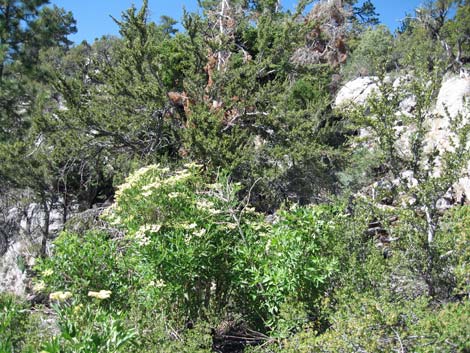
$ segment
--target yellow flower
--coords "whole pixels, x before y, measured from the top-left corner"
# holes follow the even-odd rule
[[[237,228],[238,226],[237,224],[233,223],[227,223],[226,225],[228,229],[233,230]]]
[[[60,301],[64,301],[72,297],[72,293],[68,291],[64,292],[63,291],[60,291],[56,292],[50,293],[49,298],[51,300]]]
[[[83,307],[83,304],[79,304],[77,305],[73,308],[73,312],[76,314],[80,312]]]
[[[100,290],[99,292],[91,291],[88,292],[88,296],[91,297],[93,297],[101,300],[109,298],[111,296],[112,292],[108,290]]]
[[[35,292],[39,292],[43,291],[46,287],[45,283],[42,281],[38,281],[40,282],[35,283],[33,287],[33,291]]]

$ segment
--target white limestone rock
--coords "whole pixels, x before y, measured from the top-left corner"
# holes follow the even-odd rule
[[[452,118],[456,117],[460,113],[464,115],[470,113],[469,107],[470,101],[470,78],[462,78],[458,76],[453,76],[443,82],[438,95],[436,105],[436,114],[444,118],[448,118],[447,114]]]
[[[425,137],[425,153],[432,153],[435,149],[441,153],[445,151],[453,151],[453,142],[455,135],[450,131],[451,121],[460,114],[463,118],[461,124],[470,123],[470,77],[466,75],[450,75],[445,78],[439,91],[435,107],[428,112],[426,122],[429,131]],[[335,101],[335,106],[340,109],[348,108],[352,104],[363,105],[374,91],[378,92],[377,77],[361,77],[347,83],[340,89]],[[409,137],[415,130],[413,126],[397,125],[395,129],[397,134],[397,149],[404,158],[409,157],[411,152],[409,144]],[[463,202],[470,203],[470,176],[464,176],[453,186],[455,202]],[[412,117],[416,104],[416,98],[410,94],[402,100],[396,112],[397,116]],[[393,81],[393,88],[398,89],[409,82],[412,77],[404,75],[397,78]],[[441,171],[439,157],[434,172],[434,176],[439,176]],[[443,209],[449,206],[449,200],[442,199],[439,206]],[[365,129],[361,129],[358,134],[365,139],[370,133]],[[373,143],[369,142],[362,145],[373,149]],[[470,162],[467,170],[470,175]],[[412,177],[408,182],[415,183]]]
[[[338,93],[335,102],[335,106],[340,107],[344,106],[351,103],[360,104],[364,104],[368,98],[374,91],[378,92],[378,87],[376,82],[377,78],[375,77],[363,77],[350,81],[343,86]]]
[[[434,113],[428,120],[429,128],[429,132],[426,138],[427,142],[426,152],[436,149],[441,152],[453,150],[452,140],[455,136],[450,130],[451,124],[451,120],[455,118],[461,113],[463,119],[462,123],[469,123],[470,113],[470,79],[456,76],[452,76],[443,82],[439,92]]]

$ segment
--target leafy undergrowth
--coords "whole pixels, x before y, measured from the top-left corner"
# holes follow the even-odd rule
[[[118,188],[115,204],[101,216],[109,225],[77,234],[65,231],[55,240],[53,256],[40,262],[36,268],[35,290],[39,296],[47,295],[55,316],[56,331],[38,335],[40,321],[26,314],[31,308],[8,297],[2,298],[2,352],[33,351],[41,346],[41,352],[152,352],[158,347],[158,352],[243,352],[363,352],[417,351],[463,352],[469,349],[468,252],[468,207],[457,208],[445,217],[434,250],[442,270],[436,281],[447,297],[433,298],[428,295],[419,272],[419,244],[413,244],[410,237],[379,247],[376,239],[366,236],[366,221],[375,211],[361,201],[356,201],[354,214],[345,214],[343,204],[286,208],[267,218],[250,207],[247,200],[238,201],[236,195],[240,188],[223,174],[210,181],[195,164],[174,171],[154,164],[136,171]],[[390,226],[389,231],[398,234],[409,232],[407,214],[402,214],[400,223]]]

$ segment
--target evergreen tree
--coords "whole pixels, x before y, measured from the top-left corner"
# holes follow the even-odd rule
[[[41,96],[47,95],[48,89],[39,65],[40,51],[55,47],[66,49],[70,43],[66,37],[76,30],[72,15],[56,7],[52,8],[44,7],[49,2],[40,0],[30,1],[0,1],[0,163],[2,167],[0,171],[0,181],[3,185],[32,190],[45,211],[41,254],[45,255],[45,247],[49,232],[49,211],[58,198],[57,183],[60,177],[56,174],[58,161],[50,157],[56,152],[50,153],[52,146],[45,144],[42,135],[34,132],[34,116],[42,116]]]

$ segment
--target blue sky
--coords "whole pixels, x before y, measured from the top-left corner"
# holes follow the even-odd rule
[[[78,33],[72,36],[71,40],[78,44],[83,40],[90,42],[106,34],[118,35],[118,27],[109,16],[111,15],[119,19],[122,12],[128,8],[134,3],[138,7],[142,4],[142,0],[51,0],[51,2],[72,12],[77,21]],[[412,13],[413,9],[422,3],[424,0],[372,0],[375,5],[381,21],[393,30],[399,25],[399,20],[404,18],[405,13]],[[190,11],[197,11],[197,0],[149,0],[149,6],[151,14],[151,19],[157,21],[161,15],[167,15],[179,20],[183,12],[183,7]],[[294,9],[297,0],[280,0],[285,9]]]

